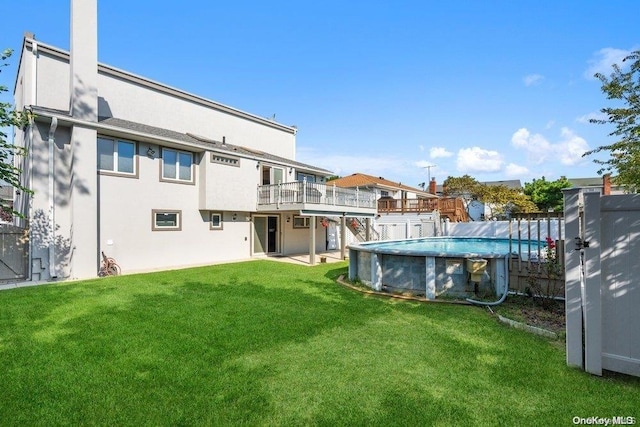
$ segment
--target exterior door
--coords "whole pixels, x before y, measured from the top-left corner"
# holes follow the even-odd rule
[[[268,254],[279,253],[279,216],[253,216],[254,229],[253,250],[253,254]]]

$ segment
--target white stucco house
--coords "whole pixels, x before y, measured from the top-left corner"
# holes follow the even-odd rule
[[[34,194],[15,194],[14,206],[27,217],[15,225],[28,225],[30,230],[29,281],[95,277],[99,269],[101,251],[116,259],[124,273],[248,259],[263,256],[308,253],[312,264],[316,253],[326,250],[328,237],[322,218],[329,217],[342,226],[337,233],[345,233],[345,217],[373,217],[377,211],[373,192],[334,188],[323,183],[332,172],[296,161],[296,129],[97,62],[97,0],[71,0],[71,35],[70,52],[42,43],[29,34],[24,37],[14,91],[16,108],[32,111],[35,117],[27,127],[15,130],[15,142],[28,148],[28,156],[15,160],[23,170],[23,181]]]

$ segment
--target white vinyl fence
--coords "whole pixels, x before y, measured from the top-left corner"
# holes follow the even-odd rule
[[[582,193],[577,189],[565,190],[566,243],[565,247],[567,358],[567,365],[579,367],[595,375],[601,375],[604,369],[640,377],[640,279],[640,195],[621,195],[601,196],[599,192]]]

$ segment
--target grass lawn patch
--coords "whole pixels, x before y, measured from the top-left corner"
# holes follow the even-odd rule
[[[346,272],[346,263],[300,266],[264,260],[0,291],[0,420],[5,425],[348,425],[572,425],[572,417],[640,416],[640,379],[623,376],[594,377],[566,366],[564,350],[544,339],[503,325],[477,307],[400,301],[365,295],[335,284],[335,279]]]

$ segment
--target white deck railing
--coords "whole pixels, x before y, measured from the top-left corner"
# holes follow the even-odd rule
[[[281,184],[265,185],[259,185],[257,193],[258,205],[268,205],[305,204],[326,205],[376,209],[377,205],[376,196],[374,192],[368,190],[350,189],[342,188],[321,183],[315,183],[303,181],[298,181]]]

